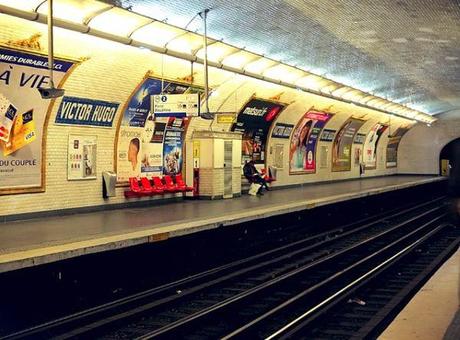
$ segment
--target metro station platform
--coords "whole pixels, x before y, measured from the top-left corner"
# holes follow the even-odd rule
[[[410,340],[414,339],[425,340],[436,340],[440,339],[449,340],[460,339],[460,250],[457,250],[448,261],[446,261],[402,310],[384,332],[379,336],[378,340]]]
[[[297,187],[266,192],[263,198],[245,195],[236,199],[211,201],[193,200],[157,205],[150,207],[121,209],[43,218],[0,223],[0,273],[52,262],[88,254],[164,240],[170,238],[216,228],[303,210],[391,191],[443,180],[441,176],[421,176],[397,175],[383,177],[357,179],[337,182],[310,184]]]

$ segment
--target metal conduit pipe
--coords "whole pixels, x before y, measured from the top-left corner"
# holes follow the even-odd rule
[[[130,38],[117,36],[112,34],[96,30],[86,25],[74,23],[59,19],[54,19],[54,25],[66,29],[92,35],[98,37],[127,45],[146,48],[158,53],[164,54],[181,59],[202,64],[204,63],[203,59],[187,54],[165,48],[147,44],[136,41]],[[386,114],[396,116],[409,120],[418,121],[423,123],[425,122],[414,118],[410,118],[400,114],[380,109],[367,105],[337,97],[311,89],[304,88],[279,80],[273,79],[246,71],[241,69],[235,68],[211,61],[208,61],[208,65],[215,68],[221,69],[238,74],[265,81],[293,89],[343,102]],[[32,13],[8,7],[0,4],[0,12],[9,15],[25,19],[31,21],[35,21],[43,24],[47,24],[47,15],[39,13]],[[374,99],[381,99],[377,97]]]

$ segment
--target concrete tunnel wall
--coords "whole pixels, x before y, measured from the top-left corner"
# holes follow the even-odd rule
[[[183,81],[189,77],[193,67],[193,85],[203,86],[203,66],[186,61],[67,30],[55,28],[55,54],[59,57],[67,57],[79,62],[64,84],[65,95],[120,103],[112,128],[58,125],[54,123],[61,98],[52,103],[47,125],[45,125],[46,142],[44,146],[44,171],[45,183],[44,192],[2,195],[0,216],[31,212],[93,206],[126,202],[123,193],[126,188],[119,186],[115,197],[103,200],[101,171],[117,171],[114,162],[117,149],[117,126],[122,114],[123,108],[133,92],[149,71],[153,76]],[[350,116],[367,120],[358,132],[366,135],[376,123],[390,123],[390,127],[385,131],[378,145],[376,170],[366,170],[365,176],[391,175],[398,172],[398,168],[386,168],[385,154],[388,137],[397,127],[412,122],[405,119],[393,117],[390,122],[388,116],[382,113],[324,97],[303,92],[210,67],[209,82],[215,93],[209,100],[210,111],[229,112],[238,112],[252,96],[265,99],[270,99],[289,104],[274,122],[296,125],[306,112],[311,109],[335,114],[325,128],[338,130]],[[275,150],[281,151],[283,167],[278,168],[276,186],[346,179],[359,177],[359,167],[353,160],[355,149],[363,147],[352,143],[350,171],[332,172],[330,151],[332,143],[319,141],[316,150],[317,168],[314,174],[289,175],[289,139],[272,138],[269,132],[267,143],[267,165],[274,165]],[[69,134],[97,135],[97,176],[95,180],[67,181],[67,154]],[[18,18],[0,14],[0,44],[9,48],[17,48],[18,41],[26,40],[39,32],[40,53],[46,53],[46,26]],[[212,130],[229,131],[232,124],[222,124],[192,117],[185,138],[190,139],[195,130]],[[183,171],[190,172],[192,168],[186,164]],[[157,197],[139,200],[154,200],[162,197]],[[404,157],[399,157],[400,162],[404,162]],[[408,170],[405,164],[402,169]]]
[[[398,156],[398,161],[399,173],[414,174],[439,174],[439,158],[441,150],[451,141],[460,137],[460,110],[455,110],[439,116],[437,121],[433,123],[431,128],[424,124],[418,124],[411,129],[407,133],[402,139],[399,147]]]

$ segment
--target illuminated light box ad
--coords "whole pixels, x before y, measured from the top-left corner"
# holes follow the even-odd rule
[[[285,107],[285,104],[265,100],[256,98],[252,98],[245,105],[237,116],[237,120],[233,125],[231,130],[234,131],[243,133],[242,140],[242,163],[252,159],[257,164],[265,164],[266,143],[268,133],[272,124],[276,119]]]
[[[316,170],[316,149],[319,137],[324,127],[332,117],[332,114],[313,111],[308,111],[302,118],[297,125],[292,135],[290,143],[290,151],[289,155],[290,163],[290,174],[314,173]]]
[[[332,148],[332,171],[350,171],[351,167],[352,145],[356,134],[361,127],[366,121],[360,119],[350,118],[343,125],[336,135],[334,141]]]
[[[373,126],[371,130],[368,134],[365,141],[364,146],[363,160],[365,164],[365,169],[375,169],[377,166],[377,151],[378,143],[383,133],[389,126],[382,124],[378,123]]]
[[[388,137],[389,138],[386,151],[386,167],[389,168],[397,167],[397,155],[399,144],[403,136],[408,132],[411,127],[410,125],[405,125],[407,126],[402,126],[397,129],[393,134]]]
[[[180,172],[182,167],[182,150],[187,118],[182,118],[170,116],[164,117],[158,116],[153,113],[153,99],[155,95],[166,94],[193,94],[201,90],[186,84],[176,83],[155,78],[146,77],[134,91],[126,104],[122,115],[118,134],[117,155],[117,181],[122,182],[128,181],[129,177],[148,177]]]
[[[42,189],[44,167],[42,163],[44,126],[50,104],[52,101],[41,98],[38,87],[50,87],[47,56],[6,48],[0,48],[0,192],[8,193],[18,189],[21,190],[35,188]],[[59,85],[75,63],[55,58],[54,73],[54,83]]]
[[[96,179],[97,145],[97,136],[69,135],[68,152],[68,169],[67,176],[68,180],[83,180]]]

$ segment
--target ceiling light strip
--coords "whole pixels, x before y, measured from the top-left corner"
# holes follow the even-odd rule
[[[385,99],[375,96],[364,104],[359,102],[336,96],[303,86],[296,86],[295,82],[310,75],[318,77],[328,82],[327,86],[334,84],[340,87],[348,86],[311,73],[294,66],[289,65],[248,51],[229,44],[225,44],[240,51],[250,53],[275,63],[270,68],[279,65],[285,65],[294,70],[300,71],[303,75],[297,78],[291,83],[280,80],[274,79],[240,69],[232,67],[216,62],[208,61],[209,66],[217,68],[258,79],[295,89],[329,98],[387,114],[398,116],[405,119],[412,119],[417,116],[423,117],[415,120],[426,123],[431,123],[437,119],[425,113],[410,109],[403,105],[394,103],[403,109],[402,113],[396,112],[392,112],[370,105],[373,101],[381,103],[386,101]],[[128,37],[124,37],[94,29],[85,24],[75,23],[55,18],[55,25],[66,29],[89,34],[105,39],[110,40],[128,45],[147,48],[155,52],[165,54],[182,59],[194,62],[202,63],[203,60],[194,55],[171,50],[166,47],[171,41],[188,34],[196,34],[196,33],[182,29],[184,33],[174,37],[167,43],[165,47],[160,47],[137,41]],[[0,5],[0,13],[2,13],[41,23],[46,23],[47,19],[47,15],[34,12],[23,11],[6,5]],[[98,13],[90,16],[92,21],[102,11],[97,11]],[[349,87],[360,93],[368,94],[360,90]],[[126,11],[127,15],[139,15]],[[347,92],[348,95],[354,91]],[[103,13],[112,6],[109,6]]]

